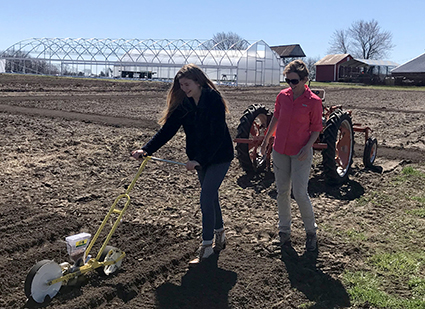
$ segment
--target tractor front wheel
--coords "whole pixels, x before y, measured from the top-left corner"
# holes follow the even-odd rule
[[[341,110],[335,110],[329,117],[326,123],[326,126],[323,133],[324,142],[327,144],[327,148],[322,151],[324,172],[326,180],[329,184],[340,184],[347,181],[350,168],[351,168],[354,148],[354,132],[350,114],[346,113]]]
[[[377,151],[378,145],[376,138],[368,138],[365,145],[363,159],[364,166],[367,168],[372,168],[377,155]]]

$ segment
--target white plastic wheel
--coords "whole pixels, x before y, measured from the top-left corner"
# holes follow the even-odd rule
[[[61,268],[58,264],[53,261],[49,260],[42,260],[32,267],[26,278],[25,285],[25,293],[28,298],[33,300],[38,303],[44,303],[46,296],[53,298],[59,291],[61,287],[62,281],[52,285],[48,285],[47,283],[52,280],[56,279],[62,276],[62,272]]]
[[[121,250],[112,246],[106,246],[102,253],[100,258],[100,262],[116,261],[123,253]],[[112,274],[120,268],[122,263],[122,259],[115,263],[104,267],[102,268],[98,268],[97,270],[102,273],[106,275]]]

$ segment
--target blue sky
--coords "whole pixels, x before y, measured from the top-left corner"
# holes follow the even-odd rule
[[[373,19],[377,20],[382,29],[392,33],[395,46],[387,59],[402,64],[424,53],[425,49],[425,1],[421,0],[387,1],[379,0],[338,1],[334,0],[279,1],[271,0],[253,1],[249,0],[183,1],[157,0],[124,0],[120,1],[100,0],[16,0],[3,2],[0,11],[0,50],[4,50],[15,43],[29,38],[89,38],[164,39],[209,39],[219,32],[233,32],[250,41],[263,40],[270,46],[277,45],[300,44],[307,57],[320,58],[326,56],[332,33],[337,29],[347,29],[355,21],[362,20],[369,21]]]

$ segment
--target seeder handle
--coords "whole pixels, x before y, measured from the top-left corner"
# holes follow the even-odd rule
[[[118,226],[119,222],[120,222],[123,215],[130,203],[130,198],[129,194],[135,185],[136,182],[140,176],[149,160],[152,159],[149,157],[145,157],[140,166],[136,174],[131,183],[127,188],[125,192],[117,197],[108,212],[90,243],[85,253],[87,255],[89,254],[94,244],[97,240],[101,232],[104,228],[111,217],[114,213],[119,215],[105,239],[97,255],[96,260],[98,260],[101,254],[107,245],[113,234]],[[119,201],[124,198],[126,201],[124,207],[120,210],[116,207]]]
[[[168,160],[155,157],[151,156],[150,157],[151,159],[157,161],[169,163],[174,164],[185,166],[187,165],[184,163]],[[201,171],[201,167],[202,166],[199,165],[195,166],[195,169],[199,171],[200,169]]]
[[[105,217],[93,238],[92,239],[85,253],[88,255],[92,248],[94,244],[97,240],[101,232],[109,220],[112,214],[120,214],[116,220],[102,245],[96,258],[97,261],[105,248],[119,224],[123,215],[130,203],[130,198],[129,194],[135,185],[137,181],[147,164],[150,159],[176,164],[182,165],[186,165],[182,163],[163,159],[161,159],[149,156],[145,156],[137,172],[132,181],[124,193],[118,196],[110,208],[108,213]],[[124,207],[120,210],[116,207],[118,203],[121,199],[126,199]],[[196,169],[201,168],[201,166],[195,166]]]

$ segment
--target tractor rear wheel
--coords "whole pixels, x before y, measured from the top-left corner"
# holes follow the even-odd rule
[[[236,138],[251,139],[253,140],[249,143],[237,143],[235,148],[237,153],[236,155],[243,170],[248,173],[264,171],[269,162],[262,162],[260,165],[256,163],[260,160],[259,150],[260,151],[261,144],[264,139],[267,129],[272,117],[272,113],[263,105],[257,104],[253,104],[246,109],[243,115],[240,119],[240,124],[238,125]]]
[[[329,184],[340,184],[347,181],[350,168],[351,168],[354,148],[354,132],[350,114],[341,110],[335,110],[329,117],[326,123],[326,126],[323,133],[324,142],[327,144],[327,148],[322,151],[324,172],[326,180]]]

